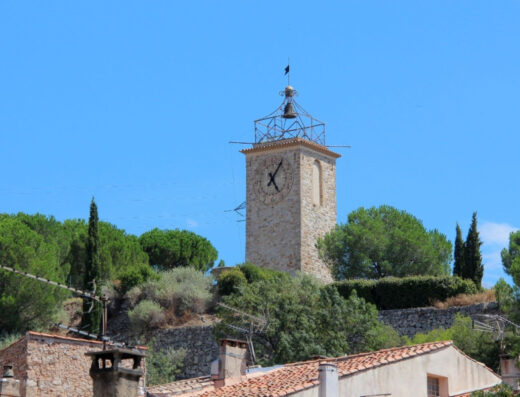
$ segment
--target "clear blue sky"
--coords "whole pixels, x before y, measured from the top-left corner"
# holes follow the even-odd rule
[[[229,266],[244,260],[245,228],[234,213],[224,212],[245,200],[245,163],[239,147],[228,142],[253,140],[253,120],[272,112],[282,100],[277,94],[287,84],[282,71],[291,57],[292,84],[300,91],[299,104],[327,124],[327,143],[353,145],[351,150],[342,150],[337,169],[338,222],[344,222],[349,212],[361,206],[388,204],[416,215],[429,228],[437,228],[453,240],[457,221],[466,233],[473,211],[478,211],[486,267],[484,281],[489,286],[502,274],[498,252],[507,244],[508,233],[520,226],[519,195],[520,115],[520,1],[374,1],[362,0],[329,2],[303,1],[258,1],[50,2],[0,1],[0,211],[52,214],[59,219],[88,217],[89,200],[95,195],[101,218],[137,235],[152,228],[186,228],[209,238]]]

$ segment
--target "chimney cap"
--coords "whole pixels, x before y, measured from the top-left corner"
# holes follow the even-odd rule
[[[14,377],[13,366],[14,365],[8,364],[3,366],[3,373],[2,377],[5,378],[12,378]]]
[[[114,350],[93,351],[85,353],[86,356],[95,356],[99,358],[108,358],[118,356],[122,359],[126,359],[136,357],[146,357],[146,353],[135,349],[112,349]]]

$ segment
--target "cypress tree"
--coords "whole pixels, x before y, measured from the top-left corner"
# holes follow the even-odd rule
[[[90,212],[88,226],[88,233],[86,245],[85,274],[83,282],[83,289],[87,291],[95,291],[96,295],[99,295],[100,289],[100,284],[101,268],[99,250],[98,215],[97,206],[93,197],[90,206]],[[94,334],[99,331],[101,320],[101,311],[100,304],[89,299],[84,299],[83,305],[82,328],[87,329]]]
[[[465,265],[463,271],[463,277],[473,280],[477,288],[481,288],[481,284],[484,268],[482,262],[482,256],[480,250],[480,246],[482,245],[477,228],[477,213],[474,211],[472,218],[472,222],[466,239],[464,253]]]
[[[456,235],[454,253],[454,260],[453,275],[456,276],[463,277],[464,269],[465,265],[464,254],[464,241],[462,237],[462,232],[458,223],[457,222],[456,229]]]

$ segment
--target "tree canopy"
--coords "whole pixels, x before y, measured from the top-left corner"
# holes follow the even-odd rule
[[[85,269],[83,284],[83,290],[88,291],[92,291],[97,295],[99,295],[101,284],[103,280],[102,269],[102,265],[100,260],[99,249],[100,243],[99,238],[97,205],[95,203],[94,198],[92,198],[90,208],[87,239],[86,244]],[[83,305],[82,328],[87,329],[91,332],[97,332],[100,326],[102,314],[98,303],[85,299],[83,299]]]
[[[456,229],[456,235],[454,253],[454,258],[453,275],[462,277],[463,273],[463,269],[465,265],[464,254],[464,241],[462,237],[462,232],[460,227],[457,222]]]
[[[264,332],[255,336],[255,348],[258,360],[263,364],[283,363],[309,359],[316,355],[337,356],[348,353],[372,350],[398,344],[401,341],[393,329],[380,323],[375,306],[368,304],[354,293],[348,300],[343,299],[335,288],[321,286],[312,276],[298,275],[294,277],[275,277],[258,281],[245,285],[236,292],[223,298],[224,303],[251,315],[264,317],[267,321],[267,326]],[[243,319],[247,323],[249,318],[240,318],[233,310],[221,309],[219,315],[222,320],[217,326],[218,337],[227,336],[243,337],[243,335],[234,335],[232,329],[225,324],[244,326]]]
[[[212,268],[218,256],[217,250],[213,246],[207,239],[190,231],[182,230],[161,230],[156,228],[143,234],[139,238],[139,242],[144,251],[148,254],[149,258],[150,264],[160,270],[166,270],[181,266],[188,266],[202,271],[206,271]]]
[[[381,206],[366,209],[362,207],[349,214],[347,223],[339,225],[317,242],[320,255],[330,266],[337,279],[358,278],[375,279],[390,276],[400,277],[414,275],[442,275],[449,274],[452,255],[452,244],[445,236],[436,230],[426,230],[421,221],[409,213],[402,211],[390,206]]]
[[[508,248],[504,248],[501,252],[503,267],[505,272],[513,277],[516,285],[520,285],[520,230],[510,234],[509,239],[509,244]]]
[[[67,295],[63,290],[14,274],[0,271],[0,323],[0,329],[6,332],[19,332],[46,327],[51,323],[56,312],[56,308]],[[0,263],[59,282],[65,283],[70,265],[61,262],[63,258],[60,246],[50,234],[45,237],[30,228],[26,223],[14,216],[0,215]],[[48,218],[49,224],[55,223],[53,218]],[[37,221],[43,221],[45,218],[38,217]]]
[[[480,247],[482,245],[477,228],[477,214],[475,211],[472,216],[472,221],[464,246],[464,265],[462,268],[462,278],[471,279],[479,289],[481,286],[481,281],[483,277],[484,269]]]

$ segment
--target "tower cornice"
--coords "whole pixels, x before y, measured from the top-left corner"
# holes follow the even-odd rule
[[[297,137],[295,138],[283,139],[270,142],[257,143],[253,144],[253,147],[241,150],[241,153],[246,154],[244,155],[259,153],[279,148],[284,149],[297,146],[303,146],[321,153],[336,159],[337,158],[341,157],[341,155],[328,149],[327,147],[311,141],[301,138]]]

